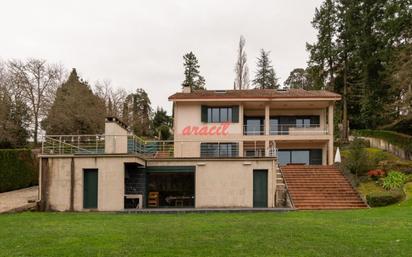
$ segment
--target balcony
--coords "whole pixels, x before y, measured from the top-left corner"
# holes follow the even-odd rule
[[[243,135],[249,136],[270,135],[277,136],[292,135],[290,136],[299,135],[324,135],[328,134],[327,128],[322,128],[321,124],[281,124],[277,125],[271,125],[269,128],[269,132],[265,133],[265,125],[254,125],[256,126],[244,125],[243,128]]]
[[[211,158],[252,157],[274,157],[277,153],[274,141],[270,142],[267,148],[264,141],[242,140],[207,140],[201,141],[197,140],[181,140],[177,141],[169,140],[145,140],[133,135],[56,135],[58,136],[49,135],[44,137],[42,144],[42,154],[47,155],[93,155],[116,154],[124,154],[137,155],[143,158],[158,158],[162,159],[173,158]]]

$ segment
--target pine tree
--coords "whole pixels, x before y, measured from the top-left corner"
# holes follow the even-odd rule
[[[141,136],[152,136],[151,129],[151,120],[152,112],[151,103],[149,98],[146,92],[142,89],[137,89],[135,93],[130,94],[127,96],[124,104],[123,115],[122,120],[128,124],[136,135]]]
[[[276,74],[269,58],[269,53],[271,52],[266,51],[262,48],[260,52],[261,54],[259,58],[258,56],[257,69],[256,74],[253,83],[257,89],[276,89],[279,87],[278,82],[278,78],[276,78]]]
[[[247,65],[247,56],[245,50],[245,38],[241,35],[239,42],[238,52],[238,56],[235,67],[235,71],[236,75],[234,83],[234,89],[236,90],[248,89],[250,84],[249,79],[249,71]]]
[[[183,87],[189,87],[193,90],[204,90],[205,88],[205,79],[200,75],[200,71],[199,70],[200,66],[196,57],[193,53],[194,52],[189,52],[183,56],[184,61],[184,65],[185,71],[184,70],[185,79],[182,84]]]

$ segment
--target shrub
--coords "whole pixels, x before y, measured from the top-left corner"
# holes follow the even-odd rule
[[[384,179],[383,178],[382,184],[383,188],[387,189],[388,190],[398,189],[402,187],[405,183],[407,178],[406,175],[400,172],[396,171],[390,171]]]
[[[379,169],[377,169],[373,170],[368,171],[368,173],[367,173],[369,177],[375,180],[376,180],[385,175],[385,172],[383,170]]]
[[[353,174],[359,175],[363,175],[370,169],[371,165],[368,156],[368,154],[364,147],[363,142],[362,140],[356,139],[351,143],[351,144],[349,148],[349,152],[344,164],[347,169]]]
[[[369,205],[369,206],[374,207],[385,206],[396,203],[400,202],[404,197],[404,195],[403,191],[399,190],[398,191],[378,192],[372,193],[367,195],[366,198]]]
[[[30,150],[26,149],[7,149],[5,150],[0,150],[0,192],[3,192],[22,188],[38,184],[38,168],[37,161],[35,157]]]

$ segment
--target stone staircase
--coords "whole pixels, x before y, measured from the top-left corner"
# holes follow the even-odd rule
[[[360,197],[358,193],[342,173],[338,169],[333,166],[307,165],[287,165],[281,167],[282,173],[293,204],[296,209],[343,209],[366,208],[368,207]]]

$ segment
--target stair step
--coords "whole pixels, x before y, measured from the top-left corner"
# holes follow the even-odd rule
[[[295,207],[299,209],[343,209],[366,208],[367,206],[362,200],[357,192],[343,174],[333,166],[293,165],[281,166],[284,181],[287,186],[291,199]]]

